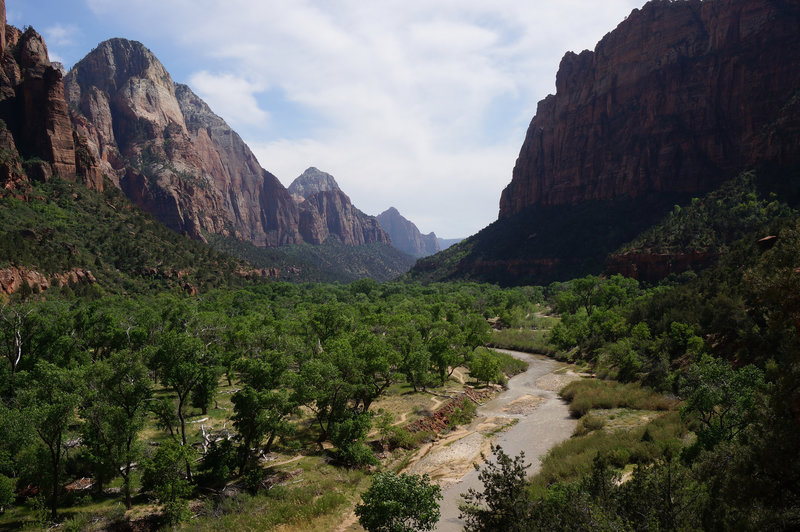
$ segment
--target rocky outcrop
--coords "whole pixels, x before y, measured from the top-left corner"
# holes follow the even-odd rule
[[[55,286],[59,287],[77,284],[93,284],[97,282],[91,271],[78,268],[66,272],[47,275],[37,271],[14,267],[0,269],[0,294],[10,295],[20,291],[25,283],[30,289],[43,291]]]
[[[719,256],[719,253],[695,251],[684,253],[629,253],[609,256],[606,262],[606,274],[621,274],[641,281],[654,282],[661,280],[672,274],[678,274],[691,269],[702,269],[714,263]]]
[[[585,201],[641,196],[653,192],[701,193],[734,176],[740,169],[764,163],[797,164],[800,158],[800,4],[775,0],[692,0],[677,2],[654,0],[634,12],[598,44],[594,52],[566,53],[556,77],[556,93],[539,102],[508,186],[503,192],[500,204],[501,220],[538,205],[572,205]]]
[[[392,207],[377,216],[378,221],[383,229],[389,233],[393,244],[397,249],[417,258],[428,256],[440,251],[439,240],[433,232],[426,235],[421,234],[416,225],[402,216],[396,208]]]
[[[299,204],[301,202],[310,195],[319,192],[341,190],[333,176],[314,167],[311,167],[307,169],[291,183],[287,190]]]
[[[29,177],[45,180],[55,174],[64,179],[73,180],[77,177],[91,185],[102,184],[102,178],[92,159],[83,157],[79,162],[72,128],[65,99],[61,71],[50,63],[44,39],[30,27],[24,33],[13,27],[5,25],[5,2],[0,4],[0,35],[0,120],[0,184],[6,192],[15,193],[25,189],[25,183]],[[21,163],[26,160],[25,169]]]
[[[239,136],[198,97],[187,86],[174,84],[169,74],[157,58],[140,43],[123,39],[105,41],[73,67],[65,79],[66,94],[72,110],[72,119],[76,130],[87,139],[86,147],[112,181],[117,185],[141,208],[151,213],[172,229],[202,240],[204,232],[238,237],[260,246],[271,246],[300,242],[298,209],[287,192],[274,176],[264,170]]]
[[[360,245],[374,243],[392,243],[391,237],[381,227],[377,219],[364,213],[352,205],[350,198],[339,188],[333,176],[312,167],[295,179],[288,189],[299,203],[300,213],[300,231],[304,241],[315,244],[321,244],[331,237],[347,245]]]

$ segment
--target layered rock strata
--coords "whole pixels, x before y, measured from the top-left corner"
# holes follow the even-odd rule
[[[24,32],[5,24],[5,2],[0,4],[0,96],[0,141],[0,184],[7,193],[18,193],[24,190],[28,176],[46,181],[54,174],[64,179],[73,180],[77,178],[96,188],[102,187],[102,177],[93,160],[80,150],[82,140],[74,135],[64,95],[64,88],[61,71],[50,62],[46,45],[40,35],[30,27]]]
[[[101,44],[74,67],[65,79],[67,97],[73,110],[72,117],[76,130],[88,139],[88,149],[100,163],[104,172],[139,206],[154,215],[172,229],[202,240],[205,232],[242,238],[262,247],[301,242],[298,230],[299,214],[294,203],[278,180],[259,165],[254,155],[235,132],[186,86],[175,84],[164,67],[152,53],[140,43],[121,39],[112,39]]]
[[[340,189],[333,176],[312,167],[295,179],[288,189],[297,202],[300,210],[300,232],[306,243],[321,244],[331,237],[347,245],[360,245],[374,243],[392,244],[391,237],[382,228],[377,219],[364,213],[355,207],[348,196]]]
[[[556,92],[539,103],[514,169],[512,180],[501,196],[500,219],[539,205],[572,205],[589,200],[605,200],[620,197],[637,197],[650,192],[703,193],[743,169],[763,163],[799,164],[800,156],[800,3],[775,0],[692,0],[677,2],[654,0],[634,12],[600,42],[593,51],[565,54],[556,77]]]

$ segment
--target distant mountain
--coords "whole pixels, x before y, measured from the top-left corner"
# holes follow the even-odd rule
[[[321,244],[331,238],[347,245],[360,245],[376,243],[391,244],[391,239],[388,233],[382,229],[377,219],[364,213],[352,205],[350,198],[340,189],[333,176],[312,167],[295,179],[288,189],[297,202],[300,213],[300,232],[306,242]]]
[[[102,43],[74,66],[63,80],[75,130],[88,139],[88,150],[100,164],[102,171],[140,207],[151,213],[169,227],[197,239],[204,239],[204,234],[214,233],[238,237],[262,246],[302,242],[298,229],[299,213],[289,194],[276,178],[260,166],[254,155],[235,132],[186,86],[175,84],[164,67],[151,51],[140,43],[123,39],[112,39]]]
[[[309,167],[291,183],[287,190],[299,202],[312,194],[320,192],[341,190],[337,183],[332,175],[321,171],[314,167]]]
[[[444,250],[464,240],[464,238],[446,239],[437,237],[438,242],[440,250]]]
[[[663,218],[674,207],[710,191],[750,167],[792,168],[800,163],[800,3],[769,0],[710,0],[678,2],[652,1],[632,13],[598,43],[594,51],[565,54],[556,76],[556,92],[540,102],[518,156],[511,182],[502,193],[498,220],[471,238],[435,256],[417,262],[411,277],[428,279],[467,278],[506,284],[544,283],[603,270],[607,254]]]
[[[65,78],[65,89],[74,127],[79,134],[87,139],[86,150],[99,164],[102,171],[137,205],[179,233],[218,244],[226,238],[240,239],[262,247],[307,244],[320,245],[331,239],[348,246],[371,244],[390,245],[390,238],[376,220],[355,208],[330,175],[311,168],[296,180],[291,191],[285,189],[275,176],[263,169],[243,140],[186,85],[176,84],[156,57],[140,43],[123,39],[112,39],[101,44],[74,67]],[[373,269],[368,274],[383,278],[398,270],[407,270],[406,259],[397,255],[398,264],[383,272]],[[316,257],[328,264],[325,250],[318,255],[306,254],[311,261]],[[382,263],[372,261],[377,269]]]
[[[411,222],[402,216],[396,208],[392,207],[377,216],[379,224],[390,234],[393,245],[398,249],[414,257],[418,258],[428,256],[438,252],[440,248],[436,235],[432,232],[426,235],[421,234],[416,225]]]

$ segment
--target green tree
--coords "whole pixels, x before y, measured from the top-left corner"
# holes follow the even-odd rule
[[[491,382],[499,382],[502,375],[500,371],[500,364],[495,355],[489,349],[478,349],[469,364],[470,375],[479,382],[484,382],[488,385]]]
[[[81,399],[83,391],[83,382],[81,370],[63,369],[41,360],[35,367],[19,396],[25,416],[45,447],[49,463],[50,502],[51,520],[57,519],[58,498],[65,450],[64,441],[70,426],[76,418],[76,409]]]
[[[87,390],[81,412],[84,423],[83,429],[84,441],[94,441],[93,450],[101,462],[107,464],[123,478],[123,491],[126,507],[131,509],[131,480],[133,463],[137,461],[142,451],[138,443],[138,435],[144,426],[147,404],[152,395],[151,387],[146,368],[141,361],[140,353],[124,350],[109,357],[104,361],[95,363],[87,372]]]
[[[361,525],[370,532],[409,532],[433,530],[440,517],[438,501],[442,498],[439,486],[431,483],[428,476],[409,475],[387,472],[375,474],[371,487],[362,496],[362,502],[357,505],[355,511]]]
[[[331,428],[331,441],[337,448],[340,460],[349,466],[377,465],[378,461],[365,442],[372,425],[370,414],[363,412],[355,414],[350,413],[342,419],[336,421]]]
[[[4,513],[6,507],[8,507],[15,500],[14,485],[14,480],[1,474],[0,475],[0,514]]]
[[[168,438],[158,449],[152,458],[144,463],[143,488],[154,495],[157,500],[161,503],[166,517],[169,523],[174,525],[188,518],[189,512],[187,498],[192,492],[191,484],[184,474],[184,464],[188,463],[192,456],[192,452],[189,447],[183,446],[174,440]]]
[[[701,425],[698,435],[698,444],[708,450],[718,443],[724,441],[733,441],[747,426],[755,406],[756,393],[764,384],[763,372],[753,366],[746,366],[737,370],[733,368],[729,362],[704,355],[700,362],[690,367],[684,391],[686,395],[686,404],[681,410],[682,416],[697,419]]]
[[[243,474],[249,462],[254,456],[254,448],[259,448],[265,436],[267,440],[264,450],[269,452],[274,441],[277,436],[291,433],[293,427],[288,418],[299,407],[299,399],[291,384],[291,376],[288,371],[292,358],[286,354],[275,351],[266,351],[259,358],[243,359],[236,364],[245,386],[233,395],[234,412],[233,421],[242,444],[242,460],[240,464],[240,474]]]
[[[511,531],[529,530],[527,518],[530,504],[525,494],[526,482],[526,470],[531,464],[525,465],[524,452],[513,458],[504,453],[500,445],[492,448],[494,458],[487,461],[482,470],[476,463],[475,467],[479,472],[479,478],[484,486],[483,493],[471,488],[463,495],[465,502],[460,508],[461,513],[460,518],[465,520],[465,531],[470,532]]]

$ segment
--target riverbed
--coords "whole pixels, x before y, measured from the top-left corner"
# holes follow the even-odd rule
[[[558,397],[557,388],[571,378],[552,374],[564,365],[547,357],[506,350],[498,350],[528,362],[528,371],[509,379],[508,388],[492,400],[479,407],[475,419],[462,437],[451,441],[446,447],[469,446],[476,457],[468,463],[481,462],[481,451],[485,454],[490,441],[502,447],[505,453],[513,457],[524,451],[526,462],[532,464],[527,473],[531,476],[540,470],[540,458],[551,448],[571,436],[577,422],[570,417],[566,402]],[[437,479],[443,486],[443,498],[440,502],[441,517],[436,530],[440,532],[461,531],[464,524],[458,517],[459,513],[458,506],[463,500],[461,495],[471,488],[481,491],[483,487],[474,468],[470,467],[468,471],[457,478],[441,478]],[[441,453],[448,453],[447,448],[431,451],[411,469],[423,472],[430,467],[430,462],[442,460]],[[508,427],[496,434],[487,431],[487,427]]]

